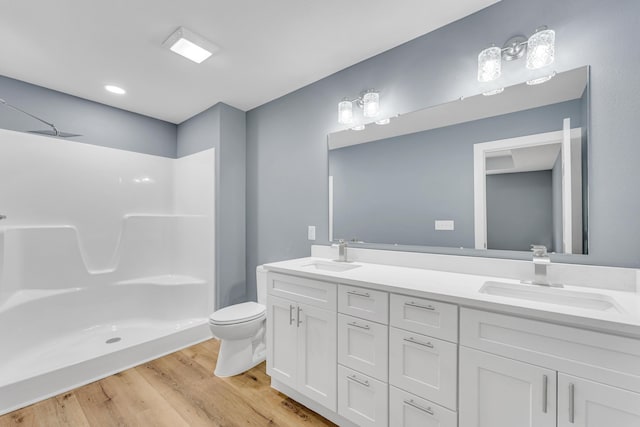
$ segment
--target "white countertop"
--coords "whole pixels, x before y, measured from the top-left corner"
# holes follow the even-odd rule
[[[599,331],[640,338],[640,293],[571,286],[560,288],[543,288],[544,292],[567,291],[607,298],[615,303],[617,309],[606,311],[504,296],[492,295],[480,292],[485,282],[497,282],[522,286],[538,291],[541,287],[533,285],[523,285],[517,280],[486,276],[359,262],[347,263],[358,267],[345,272],[319,270],[308,266],[314,262],[333,263],[329,259],[309,257],[265,264],[265,268],[270,271],[356,286],[360,286],[402,294],[428,298],[457,304],[467,307],[494,311],[590,329]]]

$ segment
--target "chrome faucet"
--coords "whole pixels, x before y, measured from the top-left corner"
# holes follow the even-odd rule
[[[347,262],[347,244],[344,239],[340,239],[337,244],[332,245],[333,247],[337,247],[338,249],[338,259],[334,261],[343,262]]]
[[[551,263],[550,257],[547,252],[547,248],[543,245],[531,245],[531,249],[533,253],[534,273],[534,279],[532,284],[544,286],[552,286],[548,280],[547,273],[547,268]]]

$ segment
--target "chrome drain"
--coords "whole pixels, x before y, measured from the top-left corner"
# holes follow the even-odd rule
[[[110,344],[115,343],[121,341],[122,338],[120,337],[114,337],[105,341],[106,344]]]

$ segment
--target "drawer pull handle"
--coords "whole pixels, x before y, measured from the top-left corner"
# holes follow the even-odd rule
[[[302,322],[302,320],[300,318],[300,314],[302,311],[302,310],[298,305],[297,310],[297,327],[299,327]]]
[[[411,302],[406,302],[405,305],[417,308],[425,309],[427,310],[434,311],[437,309],[433,306],[431,305],[424,305],[418,304],[413,301],[409,301]]]
[[[368,325],[359,325],[359,324],[355,322],[351,322],[347,324],[350,326],[352,326],[363,329],[368,330],[370,329],[370,326]]]
[[[291,305],[289,307],[289,325],[292,325],[294,321],[293,315],[293,311],[294,307],[295,306]]]
[[[430,342],[425,343],[417,340],[415,338],[411,337],[407,338],[404,338],[404,341],[419,345],[433,349],[434,347],[434,345]]]
[[[347,291],[347,294],[363,297],[368,298],[370,298],[370,294],[369,293],[365,293],[356,291]]]
[[[570,383],[569,386],[569,422],[573,424],[575,420],[575,387],[573,383]]]
[[[543,375],[543,392],[542,399],[543,413],[547,413],[548,405],[548,379],[547,375]]]
[[[429,407],[425,408],[415,403],[413,399],[409,399],[411,400],[404,400],[405,404],[415,408],[428,414],[432,416],[434,415],[434,414],[433,410]]]
[[[371,386],[367,380],[362,380],[358,378],[354,375],[349,375],[351,376],[347,376],[348,379],[353,381],[364,386],[369,387]]]

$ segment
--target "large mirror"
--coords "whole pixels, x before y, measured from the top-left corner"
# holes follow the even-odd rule
[[[368,125],[363,131],[345,130],[328,135],[329,163],[329,240],[343,239],[351,242],[415,246],[528,251],[531,244],[544,245],[553,253],[586,254],[588,249],[587,184],[587,147],[589,123],[589,68],[583,67],[558,74],[544,84],[530,85],[523,83],[505,88],[501,93],[490,96],[478,95],[395,117],[388,125]]]

